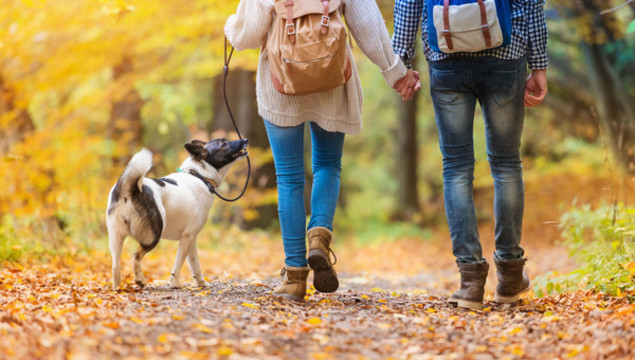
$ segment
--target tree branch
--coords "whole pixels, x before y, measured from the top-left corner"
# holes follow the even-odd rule
[[[635,0],[626,0],[625,2],[612,8],[605,10],[601,11],[600,14],[602,16],[610,13],[615,12],[628,5],[629,4],[634,2]]]

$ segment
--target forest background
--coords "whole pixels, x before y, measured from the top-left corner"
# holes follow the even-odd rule
[[[4,0],[0,10],[0,255],[0,262],[43,261],[57,255],[87,256],[107,252],[105,213],[108,192],[131,156],[143,146],[153,151],[155,165],[150,175],[157,178],[175,170],[186,156],[183,144],[192,139],[206,140],[221,136],[236,137],[222,99],[223,25],[239,1],[193,0],[150,1],[146,0],[76,0],[72,1]],[[589,279],[590,270],[583,272],[584,286],[601,286],[614,293],[633,290],[633,262],[635,159],[635,2],[618,0],[549,0],[545,8],[549,31],[549,94],[543,106],[527,110],[522,149],[527,195],[524,241],[552,245],[564,238],[577,255],[588,253],[576,266],[605,266],[604,281]],[[335,225],[338,242],[362,247],[402,241],[449,243],[443,208],[441,159],[428,87],[427,66],[418,41],[416,69],[421,73],[423,89],[413,101],[404,104],[383,80],[378,69],[353,46],[364,88],[363,133],[346,139],[343,163],[342,188]],[[264,130],[256,109],[254,77],[258,50],[234,53],[228,82],[228,97],[241,131],[250,141],[253,175],[245,197],[236,203],[215,202],[210,221],[198,241],[204,249],[249,248],[251,233],[263,234],[279,245],[274,169]],[[478,110],[475,123],[476,176],[475,189],[479,218],[487,233],[493,226],[492,183],[486,158],[482,117]],[[220,190],[225,195],[239,192],[246,174],[246,165],[236,165]],[[545,273],[537,293],[579,286],[581,278],[553,283]],[[392,2],[380,0],[379,4],[392,34]],[[596,264],[597,254],[604,254],[608,265]],[[281,250],[272,261],[281,267],[283,258]],[[446,246],[443,257],[452,258]]]

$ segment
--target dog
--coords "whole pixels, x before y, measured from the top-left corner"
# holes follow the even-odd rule
[[[180,241],[174,265],[171,272],[170,285],[174,288],[181,288],[182,284],[179,279],[183,261],[187,260],[197,286],[205,287],[206,283],[202,275],[197,252],[196,241],[198,234],[206,222],[213,202],[215,198],[214,189],[219,186],[233,164],[248,155],[246,139],[231,141],[223,139],[216,139],[206,142],[195,140],[183,145],[190,155],[176,172],[159,179],[145,177],[152,166],[152,154],[148,149],[143,149],[133,156],[119,179],[109,193],[106,215],[106,220],[109,237],[109,246],[112,258],[112,284],[114,291],[119,287],[121,280],[121,257],[124,240],[130,235],[141,245],[133,256],[134,280],[140,286],[145,286],[145,281],[141,266],[141,259],[157,245],[161,238]]]

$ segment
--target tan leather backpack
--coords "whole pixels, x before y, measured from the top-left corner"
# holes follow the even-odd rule
[[[350,77],[352,73],[351,64],[347,51],[346,40],[347,33],[339,9],[342,0],[276,0],[275,5],[276,16],[266,46],[268,53],[271,79],[276,90],[283,94],[290,95],[302,95],[330,90],[345,83]]]

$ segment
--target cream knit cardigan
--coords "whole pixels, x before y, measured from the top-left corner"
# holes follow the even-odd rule
[[[286,127],[299,125],[307,121],[314,122],[327,131],[355,134],[361,132],[361,111],[363,97],[359,74],[353,61],[352,76],[344,85],[324,92],[298,96],[284,95],[275,90],[270,79],[269,64],[267,52],[262,50],[273,22],[275,12],[273,0],[241,0],[235,13],[228,18],[224,28],[227,38],[237,51],[250,48],[261,48],[258,65],[256,85],[256,89],[259,115],[276,125]],[[391,41],[381,14],[374,0],[343,0],[345,7],[345,21],[351,34],[364,54],[379,67],[387,84],[392,87],[395,82],[406,75],[407,69],[399,58],[393,51]],[[348,47],[349,57],[354,58]]]

